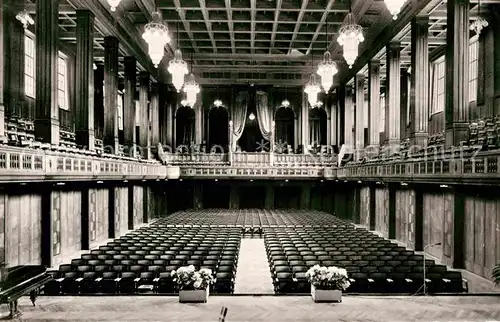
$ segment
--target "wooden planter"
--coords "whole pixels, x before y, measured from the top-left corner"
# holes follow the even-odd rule
[[[314,301],[314,302],[318,303],[320,302],[325,303],[338,302],[338,303],[342,302],[342,291],[340,290],[322,290],[316,289],[316,287],[315,286],[311,284],[311,295]]]
[[[207,287],[206,289],[198,290],[180,290],[179,293],[179,302],[182,303],[206,303],[208,299],[209,295],[209,290]]]

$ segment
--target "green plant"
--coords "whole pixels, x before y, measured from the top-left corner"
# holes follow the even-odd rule
[[[495,285],[499,285],[500,283],[500,264],[499,264],[495,266],[494,267],[492,273],[492,277],[495,284]]]

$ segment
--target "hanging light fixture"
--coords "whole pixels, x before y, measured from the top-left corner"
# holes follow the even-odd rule
[[[285,98],[281,103],[281,107],[288,108],[289,108],[291,104],[290,103],[286,97],[287,97],[287,87],[285,87]]]
[[[192,106],[188,101],[187,99],[183,99],[181,102],[181,105],[184,107],[192,107]]]
[[[162,17],[160,12],[157,11],[152,14],[152,21],[146,24],[144,33],[142,34],[142,38],[147,42],[148,46],[148,52],[151,59],[156,68],[163,58],[165,45],[171,41],[170,37],[168,33],[168,28],[166,24],[162,22]]]
[[[481,15],[481,1],[479,0],[478,3],[478,12],[477,19],[472,22],[470,26],[470,30],[474,31],[479,36],[482,30],[483,29],[489,26],[489,24]]]
[[[119,3],[120,5],[121,0],[107,0],[107,1],[110,6],[110,10],[113,12],[115,12],[117,7],[118,7]]]
[[[252,111],[252,113],[250,113],[249,118],[250,121],[254,121],[255,119],[255,115]]]
[[[16,19],[22,23],[25,30],[26,29],[31,25],[34,25],[34,20],[26,10],[23,10],[16,15]]]
[[[313,105],[311,106],[314,108],[321,108],[323,106],[323,102],[319,101],[315,101],[317,102]]]
[[[321,89],[316,79],[314,72],[310,75],[309,81],[305,86],[304,91],[308,96],[308,101],[311,106],[312,106],[316,103],[318,95],[321,90]],[[311,54],[311,60],[312,62],[311,66],[314,66],[314,56],[315,55]]]
[[[222,107],[223,105],[222,101],[219,99],[215,99],[213,103],[213,105],[217,108]]]
[[[325,40],[326,50],[323,57],[323,60],[318,66],[317,74],[321,77],[321,83],[324,90],[327,94],[333,84],[333,76],[337,74],[338,70],[336,63],[332,61],[330,52],[328,50],[328,21],[326,21],[326,25]]]
[[[358,55],[358,44],[364,41],[363,31],[361,26],[355,23],[354,17],[351,11],[351,2],[349,2],[350,7],[349,12],[342,26],[339,31],[339,36],[337,39],[338,43],[343,47],[343,54],[344,58],[351,69]]]
[[[182,53],[179,47],[179,20],[177,20],[177,29],[176,33],[177,41],[177,48],[174,54],[174,59],[169,62],[168,72],[172,75],[172,82],[178,93],[184,84],[184,78],[187,73],[188,75],[188,70],[186,62],[182,58]]]
[[[200,87],[198,83],[196,82],[194,74],[190,73],[190,74],[187,81],[184,86],[184,91],[186,94],[186,99],[191,106],[195,105],[197,99],[197,95],[200,91]]]
[[[393,17],[394,20],[397,20],[400,12],[406,1],[407,0],[384,0],[385,3],[387,8]]]

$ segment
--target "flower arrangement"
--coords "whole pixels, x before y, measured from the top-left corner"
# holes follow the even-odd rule
[[[193,265],[181,267],[176,270],[171,270],[171,275],[179,286],[180,290],[196,290],[205,289],[214,282],[214,278],[210,269],[200,269],[198,272]]]
[[[319,265],[315,265],[308,270],[305,275],[308,279],[308,281],[318,289],[331,290],[339,290],[343,291],[347,289],[350,285],[347,273],[345,269],[332,266],[333,267],[320,267]]]

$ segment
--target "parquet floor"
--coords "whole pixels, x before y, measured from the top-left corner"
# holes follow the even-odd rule
[[[361,322],[379,321],[383,322],[404,321],[500,321],[500,297],[471,296],[457,297],[390,297],[344,296],[343,303],[331,304],[323,304],[313,303],[310,297],[268,296],[257,297],[249,296],[211,296],[207,304],[180,304],[177,297],[125,296],[102,297],[73,297],[65,296],[63,297],[39,297],[36,307],[32,307],[29,299],[23,298],[20,302],[20,307],[23,312],[20,321],[170,321],[217,321],[222,306],[226,306],[228,310],[226,318],[226,322],[255,321],[312,321],[316,322],[323,321],[333,322],[338,321]],[[0,314],[7,315],[7,309],[5,305],[0,308]]]
[[[264,239],[249,239],[245,238],[241,240],[235,284],[235,294],[274,294],[272,279],[265,248]]]

